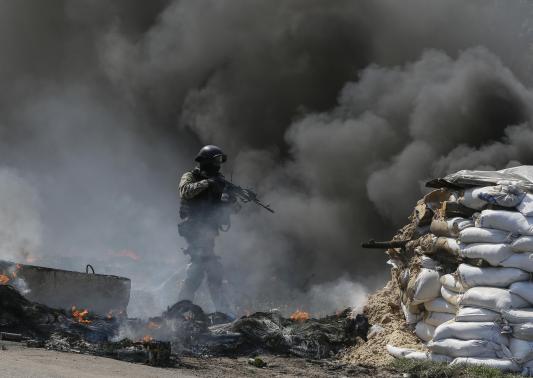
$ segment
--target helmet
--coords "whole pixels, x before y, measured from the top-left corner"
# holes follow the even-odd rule
[[[216,162],[220,164],[225,162],[227,159],[227,157],[219,147],[212,145],[207,145],[202,147],[194,160],[199,163],[203,163]]]

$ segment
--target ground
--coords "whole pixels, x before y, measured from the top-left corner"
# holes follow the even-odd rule
[[[248,364],[248,358],[182,358],[180,366],[173,368],[156,368],[143,365],[124,362],[111,359],[71,353],[65,353],[34,348],[27,348],[23,344],[0,341],[0,372],[1,377],[48,378],[78,377],[82,378],[105,377],[126,377],[130,378],[141,377],[211,377],[215,378],[244,377],[347,377],[351,376],[364,377],[401,377],[390,370],[359,365],[337,363],[329,361],[309,361],[304,359],[269,356],[260,356],[268,365],[264,368],[258,368]]]

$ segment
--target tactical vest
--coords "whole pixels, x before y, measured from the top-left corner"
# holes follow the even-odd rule
[[[217,191],[210,188],[207,188],[191,199],[181,199],[180,212],[180,218],[183,219],[206,218],[207,219],[212,218],[221,203],[222,192]],[[194,178],[194,182],[198,182],[205,179],[198,168],[196,168],[191,172]]]

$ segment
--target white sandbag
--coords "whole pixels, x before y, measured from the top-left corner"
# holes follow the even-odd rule
[[[488,228],[493,228],[523,235],[531,235],[533,230],[532,225],[531,218],[528,218],[518,212],[502,210],[483,210],[475,219],[477,227]]]
[[[509,184],[510,185],[505,184],[503,185],[489,186],[480,188],[478,195],[477,193],[478,198],[488,203],[511,208],[516,206],[520,204],[525,196],[525,191],[521,189],[515,185]]]
[[[453,222],[452,223],[452,227],[456,236],[460,234],[458,233],[468,228],[475,227],[475,223],[472,219],[462,218],[454,218]]]
[[[511,243],[511,247],[514,252],[528,252],[533,253],[533,236],[521,236],[515,240]]]
[[[515,282],[520,281],[529,280],[530,274],[520,269],[514,268],[490,267],[477,267],[467,264],[460,264],[456,272],[457,276],[465,289],[479,286],[496,287],[505,288]]]
[[[533,323],[523,323],[521,324],[515,324],[511,326],[512,330],[512,335],[514,338],[528,341],[533,342]]]
[[[462,245],[460,247],[459,254],[461,257],[475,259],[482,259],[486,261],[493,266],[497,266],[503,261],[511,256],[513,252],[509,244],[504,244],[476,243],[472,244]]]
[[[455,274],[447,274],[440,277],[440,281],[441,285],[449,290],[459,293],[462,293],[466,291],[466,289],[462,284],[461,282]]]
[[[429,360],[435,362],[444,362],[448,363],[452,362],[453,359],[450,357],[442,354],[438,354],[429,352],[427,353],[426,354]]]
[[[500,263],[499,265],[505,267],[519,268],[527,272],[533,272],[533,253],[515,253]]]
[[[439,297],[435,299],[424,303],[424,306],[427,311],[432,312],[444,312],[452,314],[456,313],[458,309],[457,307],[451,304],[443,298]]]
[[[442,324],[436,328],[432,339],[435,341],[446,339],[475,340],[483,340],[495,342],[496,344],[508,345],[509,341],[507,336],[501,334],[501,326],[493,322],[457,322],[452,321]]]
[[[460,294],[452,291],[442,286],[441,289],[441,295],[447,302],[456,307],[458,307],[461,300],[463,294]]]
[[[407,348],[398,347],[388,344],[387,343],[386,348],[389,354],[397,358],[402,358],[406,356],[407,354],[411,353],[416,352],[416,350]]]
[[[401,307],[407,324],[414,324],[421,320],[423,314],[420,313],[416,314],[410,311],[407,305],[405,305],[402,301],[401,303]]]
[[[526,217],[533,216],[533,194],[531,193],[526,193],[526,194],[520,203],[516,207],[516,209]]]
[[[521,371],[520,366],[513,361],[508,359],[481,358],[479,357],[471,358],[473,357],[459,357],[454,359],[450,366],[457,365],[470,365],[483,366],[491,368],[498,369],[505,372],[516,372]]]
[[[514,185],[494,185],[496,186],[476,187],[465,190],[463,195],[458,201],[465,206],[476,210],[480,210],[487,204],[494,204],[506,207],[514,207],[520,204],[525,196],[525,192]]]
[[[502,312],[502,317],[507,321],[512,324],[528,323],[533,323],[533,308],[524,308],[520,309],[513,309],[507,310]]]
[[[412,289],[411,304],[415,305],[420,304],[425,302],[436,298],[440,296],[440,291],[441,285],[439,279],[439,274],[436,270],[430,269],[422,268],[417,276],[416,280]]]
[[[470,227],[463,230],[459,233],[458,240],[462,243],[466,244],[479,243],[509,243],[513,239],[512,236],[513,234],[507,231],[485,228],[474,227]]]
[[[423,321],[429,325],[436,327],[446,322],[454,319],[456,315],[443,312],[431,312],[427,313]]]
[[[427,345],[428,347],[433,353],[440,354],[452,357],[483,357],[496,358],[502,355],[502,349],[500,345],[496,343],[484,340],[469,340],[451,339],[436,340],[430,341]]]
[[[459,302],[461,306],[480,307],[498,312],[502,312],[504,310],[528,307],[529,303],[517,295],[512,293],[505,289],[486,287],[475,287],[468,290],[460,297]]]
[[[455,321],[460,322],[494,322],[502,318],[501,317],[500,313],[491,310],[474,307],[462,307],[458,312],[455,317]]]
[[[465,190],[463,195],[457,201],[464,206],[476,210],[480,210],[487,205],[487,202],[479,198],[480,193],[482,188],[477,187]]]
[[[456,238],[459,234],[460,231],[475,225],[473,220],[460,217],[454,217],[456,218],[444,219],[433,219],[430,226],[430,232],[437,236],[451,237]]]
[[[510,341],[509,348],[511,352],[513,357],[517,362],[522,363],[526,362],[533,359],[533,342],[522,340],[512,337]]]
[[[427,352],[423,352],[412,349],[406,348],[397,347],[387,344],[386,347],[388,353],[397,358],[405,358],[419,360],[428,360],[438,362],[450,362],[453,360],[449,356],[441,355]]]
[[[421,322],[418,322],[415,328],[415,334],[422,340],[426,342],[430,341],[433,337],[434,332],[436,327],[428,324],[424,321],[419,321]]]
[[[460,249],[459,244],[456,239],[452,238],[442,237],[437,237],[433,243],[431,253],[434,254],[448,254],[454,256],[458,256]]]
[[[509,288],[510,292],[518,295],[527,301],[531,304],[533,304],[533,282],[527,281],[523,281],[521,282],[516,282],[512,284]]]
[[[432,269],[434,270],[438,268],[440,264],[439,262],[427,256],[422,255],[420,260],[420,264],[422,268]]]

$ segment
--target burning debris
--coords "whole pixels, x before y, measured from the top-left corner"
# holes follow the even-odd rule
[[[291,314],[290,319],[296,321],[304,321],[309,319],[310,318],[309,313],[302,311],[298,310]]]
[[[89,312],[87,309],[80,311],[75,307],[77,306],[72,306],[71,312],[72,318],[76,320],[79,323],[84,324],[88,324],[92,323],[92,321],[87,319]]]
[[[88,309],[72,306],[70,310],[56,309],[29,301],[10,285],[1,285],[0,290],[0,331],[18,335],[30,346],[43,346],[49,349],[82,353],[159,366],[173,365],[179,356],[246,356],[262,353],[320,359],[334,356],[348,346],[355,345],[358,337],[365,340],[369,326],[367,319],[361,315],[353,316],[351,309],[320,319],[313,319],[306,312],[298,311],[289,319],[276,312],[250,314],[234,321],[223,313],[206,314],[201,308],[188,301],[178,302],[158,317],[147,319],[129,319],[125,316],[100,315]]]
[[[175,304],[160,316],[146,320],[130,319],[122,323],[120,334],[125,335],[135,340],[147,337],[170,341],[173,352],[181,355],[244,356],[256,353],[269,353],[311,358],[322,358],[331,357],[347,346],[355,345],[357,337],[365,339],[369,327],[367,319],[361,315],[352,316],[352,312],[348,309],[338,314],[320,319],[311,319],[307,313],[301,312],[298,318],[285,318],[276,312],[258,312],[233,321],[226,315],[221,313],[205,314],[201,308],[188,301],[182,301]]]

